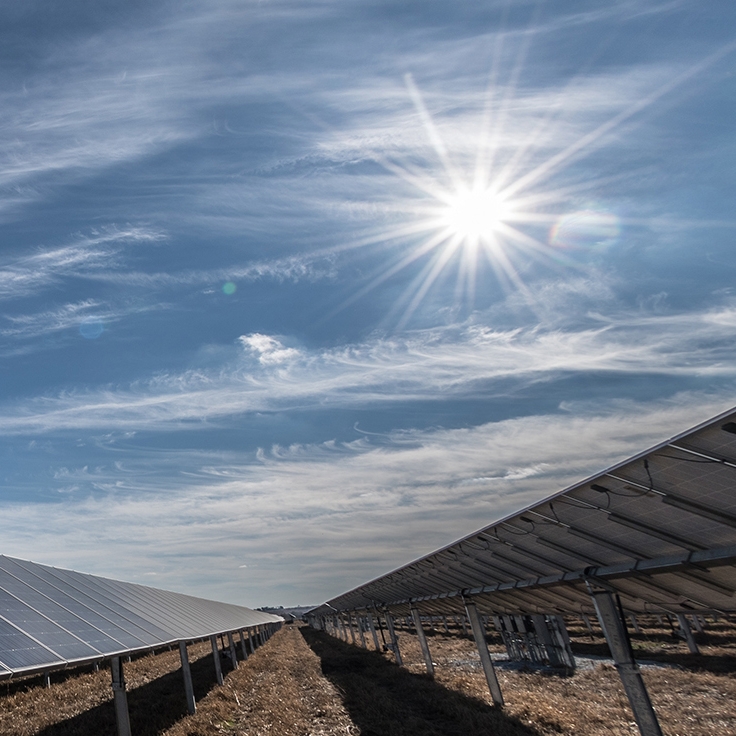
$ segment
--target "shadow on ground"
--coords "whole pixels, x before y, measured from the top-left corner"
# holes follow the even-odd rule
[[[155,736],[173,725],[187,714],[182,672],[178,669],[128,692],[128,702],[132,733],[136,736]],[[117,736],[117,730],[111,688],[110,700],[73,717],[47,727],[38,732],[36,736]],[[211,654],[190,663],[195,698],[198,703],[216,684],[213,656]],[[222,658],[223,675],[230,671],[229,659]]]
[[[448,689],[424,675],[413,674],[391,662],[378,653],[347,644],[323,632],[304,627],[301,632],[308,645],[320,659],[323,674],[331,681],[341,695],[346,709],[362,736],[482,736],[538,736],[538,731],[482,701]]]

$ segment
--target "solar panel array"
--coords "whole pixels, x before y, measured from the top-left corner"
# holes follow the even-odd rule
[[[0,555],[0,679],[128,654],[165,645],[281,621],[280,617],[243,607],[38,564]]]
[[[626,609],[633,612],[736,612],[736,409],[720,416],[441,549],[329,601],[311,614],[317,616],[342,611],[388,608],[401,614],[416,604],[424,614],[463,613],[463,596],[472,596],[478,607],[490,613],[591,613],[594,607],[585,581],[603,581],[618,592]]]

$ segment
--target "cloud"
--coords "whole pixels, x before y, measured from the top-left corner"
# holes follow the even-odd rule
[[[375,406],[408,401],[431,401],[507,395],[510,381],[516,391],[525,386],[556,380],[565,375],[604,374],[666,376],[726,381],[736,376],[733,334],[736,323],[736,305],[726,304],[699,312],[675,313],[622,312],[605,316],[589,312],[585,321],[571,320],[523,328],[498,329],[477,319],[462,325],[428,329],[322,350],[285,347],[278,337],[254,333],[240,337],[244,356],[213,371],[195,370],[175,374],[166,372],[124,388],[114,386],[42,397],[4,406],[0,421],[0,434],[22,434],[85,429],[128,430],[186,429],[252,412]]]
[[[259,362],[263,365],[274,365],[298,358],[300,354],[299,351],[293,348],[285,348],[279,340],[273,337],[257,333],[240,337],[239,340],[246,349],[258,356]]]
[[[67,304],[55,309],[28,315],[19,315],[15,316],[5,315],[5,319],[10,323],[10,327],[0,328],[0,335],[7,337],[32,338],[66,330],[72,327],[78,327],[82,319],[99,309],[100,303],[94,300],[86,300],[82,302]]]
[[[70,244],[49,248],[42,248],[29,255],[7,258],[0,262],[0,299],[13,299],[34,294],[40,289],[58,282],[65,277],[98,274],[117,265],[123,248],[130,243],[154,243],[164,239],[164,234],[156,229],[137,227],[120,228],[112,226],[105,229],[78,236]]]
[[[154,289],[193,285],[197,286],[217,284],[227,280],[244,281],[255,281],[263,279],[271,279],[281,282],[314,281],[334,278],[337,273],[333,255],[328,252],[319,252],[311,254],[297,255],[258,261],[244,264],[234,264],[217,268],[164,272],[149,272],[114,270],[85,274],[88,279],[125,286]]]

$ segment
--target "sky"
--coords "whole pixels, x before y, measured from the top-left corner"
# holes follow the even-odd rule
[[[249,606],[316,604],[453,540],[736,405],[736,135],[736,5],[730,0],[535,1],[345,0],[29,1],[0,8],[0,553]]]

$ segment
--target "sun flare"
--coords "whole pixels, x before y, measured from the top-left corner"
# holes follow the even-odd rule
[[[448,128],[453,145],[446,145],[443,131],[435,122],[411,76],[406,75],[407,88],[430,145],[422,159],[415,155],[386,155],[376,159],[386,171],[408,186],[405,196],[392,201],[388,212],[400,214],[394,225],[381,225],[350,247],[383,245],[388,258],[369,273],[365,285],[346,298],[335,313],[410,268],[415,274],[398,294],[385,319],[402,329],[434,288],[443,289],[443,308],[473,311],[482,288],[484,299],[492,288],[519,294],[528,307],[542,314],[536,294],[526,283],[534,263],[553,269],[584,269],[588,255],[615,246],[621,234],[623,221],[606,203],[595,198],[596,191],[609,183],[610,177],[566,175],[564,170],[601,146],[606,137],[635,114],[658,99],[658,91],[576,136],[570,136],[557,117],[544,111],[530,117],[528,134],[512,136],[510,130],[525,127],[513,121],[515,87],[488,87],[476,132],[459,138]],[[495,278],[488,280],[489,268]],[[450,288],[455,293],[450,303]]]
[[[511,207],[504,199],[491,189],[478,187],[474,188],[461,188],[453,195],[449,197],[447,203],[441,210],[440,219],[441,223],[452,235],[470,243],[475,243],[482,240],[487,241],[502,228],[503,223],[508,219],[511,213]]]

